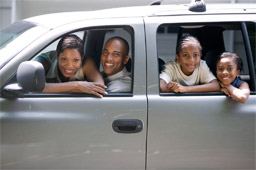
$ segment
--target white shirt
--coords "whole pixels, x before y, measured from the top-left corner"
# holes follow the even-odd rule
[[[109,92],[131,92],[132,82],[131,75],[132,74],[128,72],[126,68],[123,69],[123,70],[111,76],[107,77],[104,78],[105,83],[107,87],[106,91]]]
[[[199,65],[194,71],[192,74],[188,76],[183,73],[180,66],[180,63],[176,61],[172,61],[165,64],[165,69],[161,72],[160,77],[162,79],[168,84],[170,81],[177,82],[182,85],[187,86],[204,84],[208,83],[216,78],[212,73],[204,60],[201,60]]]

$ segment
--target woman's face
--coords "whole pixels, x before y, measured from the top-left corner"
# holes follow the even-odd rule
[[[77,71],[80,67],[82,62],[81,60],[81,56],[78,50],[76,49],[66,49],[61,53],[60,54],[58,58],[58,66],[60,71],[64,77],[69,78],[73,76]]]
[[[226,85],[231,84],[240,73],[240,70],[237,70],[237,65],[234,61],[234,59],[230,57],[228,57],[220,59],[218,63],[217,64],[217,69],[216,71],[218,79],[224,84]]]

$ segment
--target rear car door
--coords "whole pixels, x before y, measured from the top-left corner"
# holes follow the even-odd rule
[[[27,93],[17,94],[11,98],[6,97],[2,93],[0,101],[1,105],[1,169],[137,169],[145,169],[146,136],[147,118],[146,83],[145,46],[145,42],[141,40],[145,37],[143,21],[139,18],[125,19],[121,18],[119,19],[100,19],[88,20],[69,24],[52,30],[23,50],[1,70],[1,77],[6,80],[1,88],[3,93],[6,86],[11,83],[15,83],[15,75],[18,65],[23,61],[30,60],[51,43],[65,34],[83,30],[105,30],[118,28],[129,27],[130,29],[131,48],[133,80],[133,89],[131,93],[113,93],[100,98],[91,95],[83,94],[55,94]],[[134,120],[138,120],[142,123],[140,126],[141,132],[134,131]],[[114,121],[118,121],[115,132],[112,126]]]
[[[146,26],[147,50],[148,116],[147,170],[160,169],[255,169],[255,118],[256,114],[255,71],[255,15],[229,15],[218,16],[212,15],[204,15],[167,16],[149,17],[145,19]],[[166,62],[174,59],[177,40],[181,33],[186,34],[188,33],[200,37],[203,48],[203,59],[206,59],[207,53],[213,47],[220,50],[228,50],[239,53],[243,57],[245,70],[240,76],[249,83],[251,91],[250,96],[245,104],[241,104],[227,97],[222,92],[196,93],[159,93],[159,68],[160,60]],[[222,28],[220,34],[222,37],[218,37],[218,28]],[[214,41],[223,37],[222,41]],[[220,44],[226,49],[221,49]],[[207,40],[203,42],[203,37]]]

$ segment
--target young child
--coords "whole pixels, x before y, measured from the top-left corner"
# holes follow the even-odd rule
[[[248,97],[249,97],[250,91],[248,83],[241,80],[238,76],[243,68],[243,64],[242,60],[237,54],[229,52],[225,52],[223,53],[222,53],[217,61],[217,68],[216,70],[217,76],[220,82],[221,87],[221,91],[225,93],[228,97],[232,97],[233,98],[237,101],[241,103],[245,103]]]
[[[165,65],[165,69],[161,72],[160,77],[160,88],[161,92],[200,92],[215,91],[219,91],[220,89],[218,82],[215,77],[210,70],[205,61],[201,60],[201,54],[202,48],[199,41],[195,37],[191,36],[183,36],[179,41],[176,48],[176,60],[170,62]]]

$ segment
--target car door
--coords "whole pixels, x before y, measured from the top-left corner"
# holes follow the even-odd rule
[[[255,75],[255,61],[250,50],[255,51],[255,43],[250,46],[246,24],[238,21],[236,16],[239,16],[239,21],[243,20],[249,22],[255,20],[255,15],[227,15],[219,16],[211,15],[203,16],[205,15],[195,16],[186,15],[184,16],[167,16],[149,17],[145,19],[147,43],[147,61],[148,123],[147,170],[160,169],[255,169],[255,118],[256,114]],[[167,55],[167,60],[174,59],[177,39],[179,35],[178,28],[187,29],[194,29],[204,27],[208,24],[221,24],[221,22],[226,22],[230,24],[233,22],[237,23],[242,33],[237,36],[235,31],[230,33],[236,35],[231,37],[226,41],[236,44],[236,46],[232,46],[234,51],[241,47],[234,42],[240,38],[243,45],[242,49],[244,50],[243,56],[247,56],[245,67],[249,72],[251,93],[245,104],[241,104],[227,97],[222,92],[194,93],[159,93],[159,81],[158,62],[157,57]],[[255,35],[255,22],[250,22],[254,25],[251,31],[251,36]],[[205,35],[203,31],[197,35],[203,35],[210,41],[209,34]],[[170,32],[177,32],[174,37]],[[222,42],[211,42],[214,44],[219,44]],[[216,33],[217,29],[211,29]],[[253,38],[251,43],[255,42]]]
[[[22,93],[9,98],[2,95],[0,100],[1,104],[1,169],[138,169],[145,169],[146,138],[147,118],[146,84],[145,43],[143,40],[145,35],[142,19],[132,18],[121,18],[119,19],[101,19],[87,20],[69,24],[52,30],[29,46],[16,56],[8,68],[4,68],[2,74],[6,79],[11,79],[15,74],[18,65],[22,62],[30,59],[41,51],[46,46],[64,34],[78,30],[95,28],[98,30],[104,28],[127,26],[132,29],[132,53],[133,64],[132,68],[133,72],[133,92],[123,94],[121,93],[109,94],[100,99],[92,95],[80,94],[53,94],[31,93]],[[11,82],[6,81],[5,86]],[[140,131],[133,130],[140,128]],[[6,88],[1,87],[2,91]],[[15,73],[10,75],[7,73]]]

